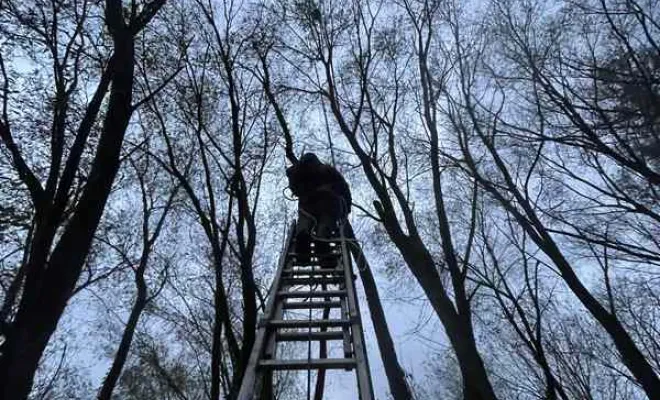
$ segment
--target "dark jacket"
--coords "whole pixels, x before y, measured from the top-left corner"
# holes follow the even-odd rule
[[[289,167],[286,171],[289,182],[289,186],[294,195],[298,196],[301,200],[314,195],[321,191],[329,191],[345,200],[347,211],[349,213],[352,199],[349,186],[341,174],[332,166],[319,162],[308,162],[306,163],[299,163],[293,166]]]

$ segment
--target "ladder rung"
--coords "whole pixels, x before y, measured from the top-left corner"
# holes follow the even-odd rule
[[[333,236],[333,237],[323,239],[322,242],[329,243],[339,243],[341,242],[341,238],[337,236]],[[314,239],[310,241],[312,242],[310,243],[316,243],[320,242],[320,240],[316,240]]]
[[[260,361],[259,365],[264,368],[279,370],[292,370],[321,369],[350,369],[355,367],[356,363],[354,358],[329,358],[325,359],[295,359],[281,360],[273,359]]]
[[[304,285],[327,284],[340,284],[345,282],[345,279],[342,277],[325,277],[316,277],[294,278],[283,278],[281,282],[285,285]]]
[[[326,327],[335,327],[350,326],[350,320],[344,319],[333,319],[311,320],[292,320],[273,320],[269,321],[269,326],[276,328],[296,328],[319,327],[319,328]]]
[[[317,273],[300,273],[292,274],[288,276],[283,276],[282,279],[305,278],[309,278],[313,279],[320,278],[328,278],[341,279],[342,283],[343,283],[345,279],[345,275],[342,270],[342,272],[333,272],[327,273],[329,272]]]
[[[323,269],[311,269],[307,270],[303,269],[297,269],[293,270],[289,269],[282,271],[286,274],[290,274],[290,276],[304,276],[327,275],[337,275],[344,276],[344,270],[336,268],[325,268]]]
[[[292,265],[296,267],[317,267],[328,270],[336,269],[336,264],[337,266],[338,261],[327,262],[323,262],[316,260],[312,260],[310,261],[301,262],[297,261],[292,262]]]
[[[282,291],[278,292],[277,296],[284,298],[308,298],[331,297],[341,297],[346,295],[346,290],[329,290],[321,291],[318,290],[314,291]]]
[[[283,309],[316,309],[333,308],[337,308],[341,306],[341,301],[305,301],[303,302],[286,302],[282,303]]]
[[[342,340],[344,332],[341,330],[337,331],[308,332],[278,332],[276,335],[276,341],[309,341],[338,340]]]
[[[320,253],[303,253],[289,252],[288,255],[294,257],[310,257],[314,258],[323,257],[337,257],[341,256],[341,252]]]

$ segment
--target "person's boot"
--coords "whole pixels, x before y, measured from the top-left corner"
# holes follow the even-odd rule
[[[299,213],[295,231],[295,240],[293,252],[296,254],[295,258],[299,264],[309,264],[311,260],[311,244],[312,238],[310,233],[314,225],[314,220],[305,213],[300,211],[301,205],[299,205]]]
[[[299,232],[296,237],[295,242],[294,251],[296,260],[301,264],[309,264],[311,257],[311,237],[309,233],[305,232]]]
[[[318,258],[318,263],[321,268],[331,268],[335,266],[336,262],[336,256],[332,255],[332,249],[329,242],[322,239],[317,239],[315,242],[315,253]]]
[[[323,268],[335,268],[337,261],[337,256],[332,254],[333,250],[329,241],[332,240],[335,235],[333,233],[335,230],[335,220],[326,216],[325,218],[321,218],[317,231],[316,251],[319,256],[319,265]]]

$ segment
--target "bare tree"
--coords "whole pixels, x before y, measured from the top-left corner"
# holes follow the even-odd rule
[[[160,193],[154,186],[158,184],[158,175],[149,170],[151,164],[147,155],[141,160],[131,160],[131,164],[140,187],[142,209],[141,236],[142,241],[139,259],[135,260],[129,255],[119,249],[124,262],[133,268],[135,283],[137,290],[134,303],[131,310],[118,347],[110,369],[104,380],[97,398],[109,400],[116,386],[129,353],[141,314],[150,302],[160,294],[166,282],[169,267],[166,260],[163,268],[161,282],[149,293],[146,275],[147,269],[153,261],[151,259],[155,244],[163,229],[174,203],[179,189],[179,185],[171,185],[170,193]],[[159,202],[157,197],[164,196],[164,202]]]
[[[544,142],[517,144],[516,140],[524,141],[528,128],[517,125],[514,131],[508,131],[515,125],[505,123],[509,118],[506,96],[510,93],[505,85],[495,86],[490,98],[486,100],[484,93],[476,93],[481,82],[477,67],[484,50],[465,44],[465,40],[460,31],[458,20],[453,20],[453,31],[454,37],[453,52],[456,56],[457,76],[456,96],[452,90],[446,90],[448,102],[446,115],[457,135],[456,141],[460,151],[460,157],[449,156],[464,167],[468,174],[514,218],[534,243],[552,262],[567,285],[578,299],[607,332],[621,355],[623,362],[651,399],[659,395],[660,380],[647,359],[617,316],[616,310],[610,306],[602,304],[579,277],[561,241],[553,235],[552,223],[546,219],[546,215],[555,213],[557,198],[547,195],[552,179],[545,178],[549,175],[544,166],[544,161],[552,156],[551,146]],[[512,13],[515,8],[503,8],[500,19],[511,35],[518,35],[518,18]],[[537,108],[538,114],[535,122],[541,132],[545,131],[546,114],[544,109]],[[550,30],[546,52],[554,49],[555,39],[551,34],[557,31]],[[605,285],[610,283],[609,269],[604,268]],[[514,153],[517,146],[524,148],[526,152]],[[511,36],[512,40],[518,40],[521,36]],[[520,160],[529,154],[530,159]]]
[[[432,164],[431,172],[426,174],[433,186],[434,206],[430,210],[442,243],[441,257],[434,255],[420,233],[411,199],[413,180],[408,162],[413,155],[403,150],[404,143],[399,139],[407,129],[404,105],[410,94],[406,82],[411,56],[402,51],[405,42],[396,36],[400,32],[382,28],[380,19],[382,2],[362,3],[349,2],[320,5],[309,2],[295,5],[282,21],[287,29],[280,52],[283,59],[299,76],[288,85],[299,93],[320,97],[327,104],[338,130],[355,154],[378,200],[374,203],[377,217],[403,256],[444,325],[458,359],[464,379],[464,394],[466,398],[496,398],[476,346],[471,319],[470,295],[465,278],[473,233],[467,235],[464,255],[455,247],[440,180],[441,170],[437,162],[437,149],[425,155]],[[419,21],[415,39],[422,57],[439,5],[422,3],[419,10],[409,8],[412,21]],[[441,270],[449,275],[451,290],[446,287]],[[384,25],[391,25],[395,21],[382,21]],[[431,138],[425,143],[438,143]],[[394,36],[389,42],[387,35]]]
[[[285,161],[295,162],[298,150],[322,149],[350,180],[355,199],[353,218],[377,233],[396,261],[387,269],[408,274],[446,333],[427,338],[441,348],[431,365],[427,394],[402,369],[386,319],[374,273],[357,247],[352,248],[366,295],[391,395],[396,399],[424,398],[617,399],[660,398],[660,321],[658,317],[660,250],[660,108],[660,10],[655,3],[632,0],[503,0],[458,2],[449,0],[316,0],[245,3],[229,1],[11,0],[0,1],[0,342],[0,398],[83,397],[98,386],[100,397],[184,399],[235,397],[254,339],[258,313],[290,207],[280,201]],[[103,304],[93,322],[114,329],[101,342],[112,362],[104,382],[86,383],[84,360],[75,352],[86,323],[74,324],[79,309],[97,301]],[[287,373],[274,378],[273,398],[298,398],[302,393],[298,374]],[[325,370],[316,374],[315,399],[327,394]],[[328,357],[329,348],[321,343],[319,357]]]
[[[397,400],[413,399],[413,395],[406,379],[405,371],[399,362],[394,346],[394,342],[390,333],[376,283],[370,266],[358,244],[352,227],[349,222],[347,229],[347,237],[353,241],[350,247],[351,252],[361,277],[381,356],[392,397]],[[277,29],[273,25],[278,21],[268,14],[259,16],[264,19],[257,19],[258,28],[253,38],[252,46],[256,60],[252,71],[260,82],[268,102],[272,109],[284,140],[284,151],[287,158],[291,163],[296,163],[298,159],[293,151],[294,136],[290,128],[291,124],[282,105],[277,83],[273,82],[271,74],[271,54],[277,46],[278,38],[276,33]],[[318,370],[314,394],[314,399],[323,399],[325,383],[325,370]],[[324,359],[327,355],[327,346],[325,342],[320,342],[319,357]],[[324,316],[329,315],[330,309],[324,309]],[[331,137],[328,144],[332,147]],[[268,10],[261,8],[262,13]]]
[[[139,10],[136,2],[126,14],[121,1],[107,0],[105,6],[105,23],[112,40],[112,55],[105,59],[98,84],[78,123],[75,133],[69,133],[67,125],[72,93],[78,86],[85,50],[85,33],[90,15],[98,15],[98,7],[87,1],[63,4],[54,1],[49,8],[42,6],[36,8],[42,15],[38,18],[26,3],[3,2],[3,14],[7,13],[14,22],[28,30],[51,56],[54,74],[54,105],[50,136],[50,163],[43,183],[34,167],[30,167],[18,143],[11,116],[10,80],[4,56],[2,60],[3,92],[3,109],[0,130],[3,145],[10,153],[14,169],[29,192],[35,211],[35,226],[28,259],[24,266],[24,284],[17,312],[5,335],[0,362],[0,379],[5,383],[2,390],[5,398],[25,398],[29,392],[38,362],[75,286],[118,169],[124,136],[134,107],[133,96],[135,56],[135,35],[142,32],[163,5],[164,1],[144,3]],[[94,158],[87,174],[87,181],[74,206],[70,204],[72,186],[77,175],[82,171],[81,158],[107,93],[109,97]]]
[[[228,4],[222,5],[215,2],[197,2],[193,15],[203,22],[200,39],[191,46],[191,55],[186,63],[185,78],[175,82],[175,107],[165,107],[155,101],[151,103],[154,125],[161,133],[165,149],[164,157],[153,155],[180,183],[190,202],[193,214],[199,223],[209,243],[215,282],[214,317],[211,351],[210,397],[216,399],[224,392],[225,396],[234,396],[239,387],[256,330],[258,288],[256,283],[254,258],[257,241],[256,213],[260,198],[263,174],[274,144],[263,124],[264,99],[255,89],[240,65],[240,58],[247,33],[237,31],[232,22],[241,15]],[[240,290],[240,302],[237,310],[234,290]],[[190,147],[180,145],[184,137]],[[172,113],[180,113],[179,117],[172,118]]]

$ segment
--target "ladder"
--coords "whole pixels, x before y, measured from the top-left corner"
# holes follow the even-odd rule
[[[310,393],[311,371],[337,370],[356,371],[359,400],[373,400],[374,397],[354,281],[352,266],[344,224],[340,223],[339,236],[325,242],[323,255],[319,253],[319,241],[312,240],[310,254],[294,253],[295,243],[295,223],[290,227],[269,294],[264,313],[259,322],[254,344],[238,395],[238,400],[269,400],[273,398],[272,386],[275,372],[291,370],[308,371],[308,397]],[[304,358],[283,357],[278,350],[283,344],[293,342],[307,344]],[[321,358],[316,354],[312,357],[312,346],[327,346],[328,342],[341,343],[335,349],[339,348],[341,356]],[[308,318],[300,318],[301,313]]]

